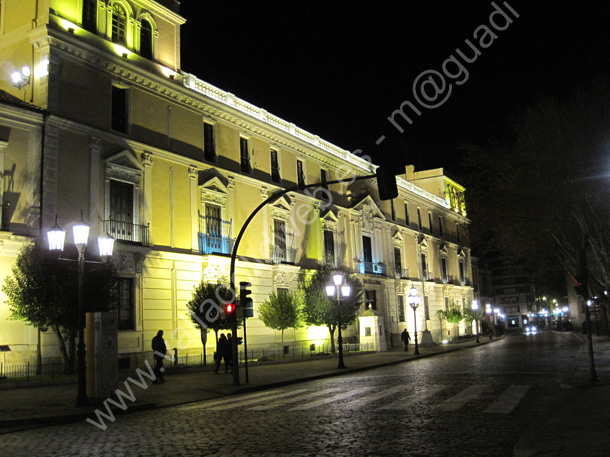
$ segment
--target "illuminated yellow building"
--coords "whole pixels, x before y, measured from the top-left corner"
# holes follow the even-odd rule
[[[399,197],[391,201],[379,201],[375,180],[350,182],[350,176],[373,174],[377,166],[180,69],[180,26],[184,23],[175,0],[3,0],[0,4],[0,89],[26,104],[11,109],[27,118],[19,128],[2,116],[0,128],[11,133],[3,140],[4,189],[22,186],[12,205],[8,225],[4,225],[1,273],[8,274],[20,244],[52,227],[56,213],[65,229],[78,218],[81,208],[91,226],[91,239],[106,231],[117,239],[113,257],[121,276],[118,308],[120,357],[125,358],[150,353],[150,341],[163,328],[167,343],[184,354],[201,352],[200,336],[185,312],[195,284],[227,276],[233,240],[252,210],[276,190],[300,184],[322,183],[317,192],[295,191],[265,207],[251,223],[240,246],[236,280],[252,282],[255,308],[277,289],[296,289],[300,276],[320,264],[345,265],[360,274],[366,289],[365,306],[375,308],[383,321],[387,346],[398,345],[402,328],[413,330],[413,313],[404,300],[413,285],[425,296],[425,304],[417,310],[417,330],[428,330],[435,341],[446,338],[434,314],[452,300],[464,306],[472,301],[471,272],[463,188],[446,176],[431,188],[424,172],[415,173],[411,166],[398,181]],[[24,345],[23,361],[37,349],[37,333],[20,323],[4,320],[8,313],[3,299],[0,308],[0,344]],[[280,336],[255,318],[248,321],[248,345],[262,347],[278,344]],[[329,338],[326,329],[309,328],[286,332],[287,344],[300,347]],[[53,335],[43,334],[43,357],[57,357]],[[344,335],[355,340],[359,334],[356,323]],[[340,177],[346,180],[341,184],[323,184]],[[25,68],[27,75],[10,77]],[[449,190],[460,197],[453,203]]]

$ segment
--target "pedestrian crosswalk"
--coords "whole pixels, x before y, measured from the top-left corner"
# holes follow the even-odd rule
[[[306,411],[320,408],[361,409],[387,411],[410,411],[415,405],[423,403],[442,412],[454,412],[474,404],[485,414],[495,414],[506,415],[511,413],[527,394],[531,386],[527,385],[511,385],[501,390],[485,385],[473,385],[458,387],[445,384],[418,386],[405,383],[383,389],[377,386],[365,386],[349,388],[335,386],[323,389],[305,388],[294,389],[286,388],[259,392],[238,396],[206,401],[180,407],[180,411],[220,411],[240,409],[240,411],[266,411],[277,409],[284,411]]]

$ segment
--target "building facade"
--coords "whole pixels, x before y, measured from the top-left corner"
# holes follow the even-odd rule
[[[27,103],[29,143],[21,146],[17,128],[3,117],[1,128],[11,132],[4,142],[4,190],[13,178],[25,189],[16,198],[1,236],[16,240],[0,269],[7,275],[21,243],[48,231],[57,217],[65,229],[78,220],[80,209],[91,226],[91,239],[106,232],[117,240],[113,259],[120,272],[118,312],[120,356],[125,358],[150,353],[150,340],[162,328],[169,346],[183,353],[201,353],[201,339],[185,310],[194,288],[202,280],[214,282],[227,275],[234,238],[254,208],[275,191],[298,185],[321,183],[314,191],[294,191],[263,208],[252,221],[240,245],[235,280],[252,282],[255,318],[248,320],[248,345],[271,346],[280,342],[280,334],[264,327],[256,315],[256,307],[277,289],[296,289],[300,277],[323,264],[348,267],[359,275],[366,289],[362,311],[370,307],[380,314],[387,346],[398,346],[402,329],[414,330],[414,314],[405,301],[413,285],[424,299],[416,313],[418,331],[428,331],[434,341],[442,340],[441,325],[434,313],[454,302],[466,308],[473,300],[472,275],[463,188],[440,169],[417,172],[410,166],[398,180],[399,197],[387,202],[379,200],[376,179],[353,181],[352,177],[374,174],[377,166],[180,69],[180,26],[184,23],[175,1],[129,0],[5,0],[0,3],[0,62],[3,76],[0,89]],[[18,322],[8,322],[4,299],[0,307],[0,327],[14,326],[0,338],[0,344],[21,345],[27,349],[10,357],[26,360],[37,347],[36,331]],[[310,327],[285,333],[286,345],[303,346],[329,339],[327,329]],[[42,335],[43,357],[57,357],[52,334]],[[11,81],[10,74],[26,67],[27,79]],[[344,335],[357,341],[359,333],[356,322]],[[7,171],[21,169],[11,178]],[[326,185],[339,178],[343,183]]]

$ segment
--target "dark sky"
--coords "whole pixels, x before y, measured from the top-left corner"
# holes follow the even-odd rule
[[[418,169],[440,167],[459,173],[459,146],[465,142],[482,142],[492,138],[510,138],[510,118],[544,95],[565,96],[578,87],[586,87],[592,79],[610,74],[610,7],[607,2],[582,0],[574,1],[508,0],[508,4],[520,15],[517,19],[500,0],[495,2],[514,21],[503,32],[492,27],[489,17],[494,10],[493,2],[474,0],[450,1],[412,0],[397,2],[310,1],[304,2],[253,2],[181,0],[181,14],[188,20],[182,30],[182,69],[350,151],[361,149],[373,157],[373,163],[400,166],[411,163]],[[414,81],[427,81],[431,74],[419,77],[427,70],[437,71],[451,87],[451,95],[435,109],[418,105],[413,92]],[[408,109],[414,124],[401,123],[405,132],[399,133],[386,118],[407,99],[420,109],[420,117]],[[481,25],[489,26],[498,38],[486,40],[487,48],[480,46],[482,31],[473,39],[474,31]],[[467,38],[481,51],[475,62],[467,63],[455,50],[460,49],[468,59],[475,55],[466,43]],[[463,65],[462,70],[453,63],[442,65],[452,55]],[[496,26],[503,29],[505,19],[496,14]],[[378,146],[374,143],[382,134],[386,139]],[[431,94],[432,85],[426,84],[427,94]]]

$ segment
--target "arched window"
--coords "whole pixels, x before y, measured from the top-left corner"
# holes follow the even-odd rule
[[[119,4],[115,4],[112,9],[112,41],[118,43],[125,44],[126,20],[126,13],[123,7]]]
[[[140,49],[140,54],[144,57],[148,59],[152,59],[153,57],[152,41],[153,37],[153,31],[151,23],[147,20],[142,20],[141,23]]]
[[[82,21],[83,27],[87,30],[92,32],[96,32],[97,26],[97,0],[83,0]]]

